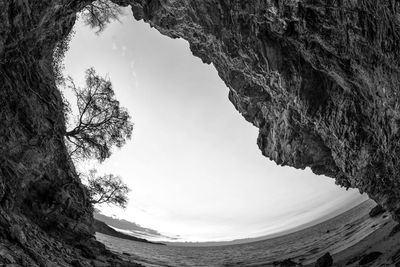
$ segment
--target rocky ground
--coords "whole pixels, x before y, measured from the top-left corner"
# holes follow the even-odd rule
[[[373,225],[377,230],[359,242],[350,247],[332,255],[328,252],[316,261],[305,264],[301,264],[291,259],[287,259],[283,261],[275,262],[275,266],[285,267],[292,266],[323,267],[340,267],[347,266],[351,267],[362,266],[376,267],[385,266],[391,267],[400,266],[400,224],[399,224],[390,218],[388,212],[384,212],[379,214],[379,224]],[[373,213],[374,217],[378,217],[374,212]],[[378,209],[374,209],[376,212]]]
[[[93,239],[83,239],[77,242],[72,245],[65,242],[62,238],[58,238],[51,236],[42,229],[32,224],[27,220],[22,217],[14,216],[14,218],[18,223],[10,227],[9,232],[9,238],[0,238],[0,262],[6,266],[28,266],[32,267],[39,266],[70,266],[83,267],[96,266],[100,267],[107,266],[124,266],[139,267],[140,265],[130,261],[108,251],[105,246]]]
[[[350,266],[348,267],[357,266],[400,266],[400,241],[399,224],[392,220],[391,220],[378,227],[380,227],[379,229],[357,244],[352,247],[333,256],[334,262],[334,266]]]

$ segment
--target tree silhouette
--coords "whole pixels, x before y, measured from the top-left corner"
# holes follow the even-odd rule
[[[119,20],[119,16],[123,14],[122,10],[120,6],[108,0],[98,0],[88,5],[82,10],[82,14],[84,23],[92,28],[97,29],[96,33],[99,33],[103,31],[108,23],[115,20]]]
[[[98,176],[96,170],[90,170],[87,178],[88,186],[92,204],[101,204],[105,203],[125,208],[128,201],[127,195],[130,190],[127,185],[123,183],[120,177],[109,174]]]
[[[94,69],[91,68],[86,71],[86,87],[83,88],[77,87],[71,77],[67,79],[69,86],[76,95],[78,114],[75,118],[75,124],[71,130],[67,130],[65,135],[70,153],[72,158],[89,158],[93,157],[102,162],[111,155],[111,149],[113,146],[120,147],[126,143],[126,139],[130,139],[133,127],[130,116],[125,108],[120,107],[119,103],[114,97],[114,92],[110,81],[97,75]],[[66,115],[66,122],[71,121],[71,109],[65,109]]]

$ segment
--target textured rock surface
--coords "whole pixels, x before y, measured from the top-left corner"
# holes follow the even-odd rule
[[[100,254],[106,255],[110,261],[104,264],[122,264],[120,260],[109,252],[92,237],[92,210],[86,190],[82,185],[66,152],[63,140],[65,128],[61,97],[56,87],[52,68],[53,52],[55,45],[69,33],[75,21],[76,14],[88,1],[55,1],[0,0],[0,222],[0,264],[5,263],[27,266],[91,266]]]
[[[263,154],[278,164],[302,168],[310,167],[314,173],[334,177],[338,185],[360,189],[394,215],[395,219],[400,220],[399,159],[400,151],[399,134],[400,110],[399,93],[400,5],[398,1],[354,0],[285,0],[281,1],[267,0],[263,1],[237,0],[117,0],[121,4],[131,4],[135,18],[145,20],[164,34],[174,38],[180,37],[189,41],[192,52],[206,63],[212,63],[230,90],[229,98],[246,119],[259,128],[258,144]]]
[[[399,89],[400,9],[398,1],[353,0],[114,0],[118,5],[131,5],[135,19],[143,19],[158,29],[161,33],[174,38],[181,37],[189,41],[193,54],[207,63],[212,63],[230,90],[229,98],[245,118],[260,129],[258,144],[263,154],[279,164],[302,168],[310,167],[316,173],[334,177],[338,185],[357,188],[375,200],[400,220],[399,160],[400,150],[399,128],[400,116]],[[90,1],[64,0],[0,0],[0,246],[0,256],[3,262],[10,263],[14,262],[28,266],[45,265],[56,262],[59,266],[78,263],[72,259],[93,257],[93,247],[99,246],[91,239],[92,209],[88,203],[87,196],[66,153],[62,135],[65,130],[61,99],[52,70],[52,54],[56,44],[66,37],[74,23],[77,12]]]

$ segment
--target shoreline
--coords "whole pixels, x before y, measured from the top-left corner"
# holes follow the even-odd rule
[[[125,234],[114,229],[105,223],[99,220],[95,219],[94,220],[94,228],[95,232],[104,234],[106,235],[115,237],[127,240],[145,243],[157,245],[166,245],[163,243],[150,241],[146,239],[137,237],[131,235]]]
[[[397,224],[390,216],[391,215],[385,212],[384,214],[380,215],[380,222],[375,226],[376,230],[352,245],[342,250],[336,252],[334,251],[331,253],[333,261],[333,266],[339,267],[342,266],[347,266],[351,267],[360,266],[360,260],[370,261],[364,265],[371,267],[378,266],[394,266],[400,263],[400,232],[392,236],[388,236]],[[308,267],[313,267],[318,259],[315,259],[302,265]]]
[[[314,266],[321,253],[329,252],[333,260],[333,266],[350,266],[360,266],[360,261],[367,261],[369,266],[394,266],[400,262],[400,232],[390,237],[389,236],[392,230],[397,224],[390,216],[388,213],[384,213],[376,217],[374,224],[366,226],[363,233],[369,233],[363,237],[361,232],[359,236],[355,235],[348,239],[341,242],[336,247],[332,247],[330,251],[322,251],[317,255],[309,257],[299,262],[297,257],[292,259],[294,263],[300,263],[303,265],[292,265],[295,266]],[[134,254],[128,253],[123,253],[111,250],[125,260],[145,265],[147,266],[147,262],[140,261]],[[261,266],[282,266],[279,264],[270,262]],[[368,227],[374,228],[373,232],[368,231]],[[157,265],[148,265],[152,267]],[[253,265],[257,267],[261,265]],[[285,261],[278,261],[282,263]]]
[[[383,253],[375,260],[370,262],[368,266],[393,266],[396,264],[400,263],[400,242],[399,233],[389,236],[392,230],[398,224],[391,218],[375,231],[356,244],[346,249],[335,254],[333,254],[334,266],[358,266],[361,259],[371,253],[376,252]],[[398,254],[398,258],[394,262],[394,256]],[[385,215],[390,216],[386,212]]]

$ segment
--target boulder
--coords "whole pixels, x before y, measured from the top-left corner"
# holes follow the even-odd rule
[[[272,264],[275,266],[284,267],[288,267],[297,266],[300,265],[289,258],[287,259],[286,259],[282,261],[277,261]]]
[[[384,213],[385,211],[385,209],[380,205],[376,205],[374,208],[373,207],[369,213],[369,216],[372,218],[376,217]]]
[[[315,265],[315,267],[331,267],[333,263],[333,260],[329,252],[323,255],[323,256],[318,259]]]
[[[382,254],[381,252],[375,251],[370,253],[369,253],[362,257],[360,261],[359,260],[359,265],[365,265],[370,263],[374,261],[379,258]]]

